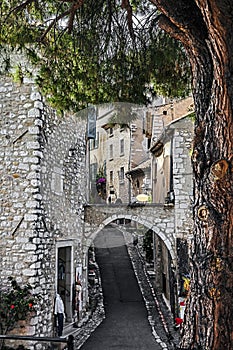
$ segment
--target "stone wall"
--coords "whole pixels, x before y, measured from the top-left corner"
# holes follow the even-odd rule
[[[36,274],[37,266],[37,243],[34,231],[38,216],[41,212],[40,203],[40,163],[42,155],[39,139],[40,111],[38,107],[41,104],[40,97],[34,88],[33,84],[27,83],[21,86],[17,84],[13,84],[10,79],[6,79],[1,84],[0,88],[1,114],[1,142],[0,146],[1,196],[1,255],[3,270],[1,278],[5,284],[8,276],[16,275],[19,282],[31,282]]]
[[[193,174],[191,162],[192,145],[194,128],[193,120],[188,117],[185,117],[174,123],[170,128],[174,128],[173,143],[173,181],[175,200],[175,230],[177,238],[188,239],[192,232],[192,227],[193,223],[192,216],[193,183]]]
[[[174,123],[173,148],[173,181],[175,201],[175,221],[176,243],[177,268],[176,273],[177,273],[176,280],[178,289],[177,290],[178,296],[180,292],[183,284],[183,276],[188,275],[189,273],[189,259],[188,255],[189,251],[189,241],[192,236],[193,226],[192,211],[193,189],[193,174],[191,160],[192,147],[194,128],[193,120],[189,117],[185,117]]]
[[[152,109],[151,111],[154,117],[153,124],[153,134],[154,140],[160,138],[162,133],[167,126],[174,121],[186,115],[192,111],[193,111],[193,99],[192,97],[189,97],[185,98],[179,99],[162,104],[155,108],[155,110]]]
[[[133,222],[141,224],[145,228],[145,232],[149,229],[153,230],[158,237],[163,241],[174,263],[176,262],[175,247],[174,214],[174,207],[165,207],[159,204],[158,205],[152,204],[140,205],[131,207],[126,205],[114,205],[87,206],[85,210],[85,236],[93,241],[96,235],[102,227],[114,221],[116,222],[121,219],[127,219]]]
[[[67,115],[59,116],[50,108],[46,104],[32,81],[25,79],[22,85],[15,83],[9,78],[0,78],[0,108],[1,112],[0,125],[0,170],[1,178],[0,197],[1,201],[0,212],[0,233],[1,285],[8,286],[8,276],[16,278],[17,282],[23,285],[29,282],[33,287],[34,293],[39,297],[36,307],[36,315],[32,320],[28,330],[29,334],[46,335],[51,335],[53,331],[52,325],[53,319],[53,302],[56,288],[58,247],[67,245],[72,247],[72,260],[71,264],[72,276],[70,284],[74,283],[76,267],[85,264],[85,258],[82,254],[83,220],[83,205],[86,200],[85,130],[86,123],[76,117]],[[86,282],[84,277],[84,292]]]

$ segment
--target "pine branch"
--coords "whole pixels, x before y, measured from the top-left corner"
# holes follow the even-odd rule
[[[127,13],[127,19],[129,31],[130,34],[132,39],[136,38],[135,37],[134,31],[133,28],[133,15],[132,6],[130,4],[129,0],[122,0],[121,8],[124,9],[126,9]]]
[[[20,11],[27,7],[27,5],[28,5],[34,2],[36,0],[28,0],[23,3],[11,9],[9,13],[7,15],[5,20],[7,20],[12,13],[15,12],[15,13]]]
[[[56,16],[47,28],[46,30],[40,38],[39,42],[40,41],[44,41],[43,40],[45,37],[53,27],[55,24],[57,22],[66,16],[70,14],[71,10],[71,7],[70,9],[66,11],[58,16]]]
[[[84,0],[75,1],[65,0],[61,0],[59,1],[66,2],[73,2],[73,3],[69,9],[58,16],[55,17],[41,37],[40,40],[41,42],[53,27],[55,24],[57,22],[63,18],[69,15],[68,27],[68,31],[70,34],[73,28],[73,24],[76,11],[83,5],[84,1]]]
[[[73,28],[74,19],[76,11],[83,5],[84,1],[85,0],[80,0],[78,1],[73,3],[73,5],[71,7],[70,11],[70,15],[68,25],[68,33],[72,33],[71,32]]]

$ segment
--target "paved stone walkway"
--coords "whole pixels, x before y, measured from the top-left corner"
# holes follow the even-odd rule
[[[101,275],[106,315],[105,319],[81,348],[83,350],[111,350],[109,349],[122,350],[130,349],[137,350],[146,350],[150,349],[157,350],[161,350],[152,333],[150,325],[147,318],[147,312],[143,298],[128,254],[123,235],[116,227],[108,226],[99,233],[95,241],[96,251],[96,260],[99,266]]]
[[[131,243],[132,239],[130,234],[122,227],[116,227],[123,233],[127,246],[128,253],[131,259],[134,271],[138,281],[147,311],[147,317],[151,328],[151,332],[153,335],[157,345],[153,346],[153,349],[165,349],[170,350],[175,349],[178,344],[178,332],[174,330],[174,326],[172,317],[165,305],[162,299],[158,298],[147,273],[144,262],[137,248]],[[97,328],[102,327],[103,320],[105,320],[105,312],[103,302],[102,293],[100,289],[100,293],[97,308],[92,315],[90,314],[79,324],[79,328],[73,334],[75,337],[75,350],[78,349],[88,350],[93,348],[88,348],[84,343],[88,344],[88,340],[90,336]],[[118,349],[124,350],[130,347],[122,347]],[[93,347],[98,350],[98,347]],[[102,349],[108,349],[107,347]],[[151,348],[147,347],[148,350]]]
[[[123,226],[119,227],[119,228],[124,235],[125,241],[127,245],[129,255],[131,259],[138,282],[146,305],[148,315],[148,319],[152,329],[153,334],[156,340],[161,346],[161,348],[170,350],[178,348],[179,338],[179,331],[174,329],[174,324],[173,317],[171,313],[168,309],[163,300],[162,297],[157,296],[156,291],[154,290],[152,282],[147,272],[145,262],[141,254],[139,249],[132,244],[132,236]]]

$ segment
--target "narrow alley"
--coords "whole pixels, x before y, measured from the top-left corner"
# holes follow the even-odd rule
[[[96,254],[96,259],[100,269],[101,275],[104,298],[106,317],[102,323],[92,334],[86,342],[81,348],[83,350],[105,350],[114,349],[119,350],[130,349],[139,350],[162,349],[161,345],[157,343],[152,333],[151,327],[148,321],[146,307],[140,290],[137,281],[130,258],[128,254],[123,235],[117,228],[108,226],[99,233],[95,240]]]

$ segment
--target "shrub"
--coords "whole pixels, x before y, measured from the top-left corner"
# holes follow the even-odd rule
[[[0,289],[0,330],[1,334],[7,334],[11,330],[16,327],[19,320],[25,320],[30,312],[34,310],[34,298],[31,293],[32,287],[28,284],[22,288],[11,276],[9,279],[11,283],[11,287],[7,289]]]

